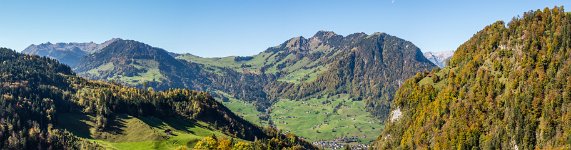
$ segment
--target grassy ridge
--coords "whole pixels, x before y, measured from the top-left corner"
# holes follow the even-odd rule
[[[127,115],[120,115],[113,119],[112,127],[110,131],[100,132],[91,131],[91,127],[95,124],[95,117],[87,115],[69,114],[62,114],[57,118],[60,120],[62,128],[66,129],[79,136],[98,143],[108,149],[115,149],[119,150],[126,149],[151,149],[167,150],[174,149],[182,145],[186,145],[188,147],[192,147],[204,137],[214,135],[221,137],[228,137],[222,133],[209,129],[206,123],[199,122],[195,124],[181,121],[174,118],[165,118],[161,119],[153,117],[148,117],[138,118]],[[171,135],[164,132],[167,129],[173,130]]]

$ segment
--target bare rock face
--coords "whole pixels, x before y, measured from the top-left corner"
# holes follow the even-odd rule
[[[79,60],[84,56],[88,54],[94,53],[106,47],[110,44],[121,39],[114,38],[100,44],[92,42],[84,43],[59,43],[53,44],[49,42],[37,45],[32,44],[28,47],[22,51],[22,53],[35,55],[44,56],[56,59],[63,63],[73,67],[77,65]]]

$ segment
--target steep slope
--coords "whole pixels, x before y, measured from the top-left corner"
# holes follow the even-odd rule
[[[45,43],[37,45],[31,45],[22,51],[22,53],[43,56],[45,56],[56,59],[63,63],[73,67],[79,63],[80,58],[88,54],[96,52],[110,44],[120,39],[113,39],[103,42],[105,43],[97,44],[92,42],[88,43],[58,43],[54,44],[50,43]]]
[[[0,80],[2,84],[0,91],[0,120],[0,147],[11,149],[53,148],[58,149],[95,149],[104,147],[132,149],[137,147],[147,149],[151,148],[160,149],[177,145],[191,147],[201,138],[216,135],[226,138],[238,138],[242,141],[252,141],[257,140],[262,142],[238,142],[225,145],[239,144],[259,148],[282,148],[293,147],[313,149],[311,145],[292,135],[283,135],[272,129],[262,129],[237,116],[221,104],[213,99],[208,93],[179,89],[174,89],[158,92],[133,88],[97,81],[86,80],[75,75],[68,66],[63,65],[49,58],[19,54],[11,50],[2,48],[0,52]]]
[[[348,35],[346,38],[348,42],[340,45],[340,49],[337,49],[338,53],[329,64],[326,71],[317,75],[315,81],[295,85],[287,91],[282,91],[280,95],[284,94],[293,99],[300,99],[308,96],[346,94],[350,95],[352,99],[359,101],[364,100],[369,110],[377,117],[384,119],[388,113],[390,101],[394,92],[402,81],[420,71],[429,70],[435,66],[426,59],[418,48],[409,42],[384,33],[376,33],[371,35],[361,34]]]
[[[441,68],[445,67],[447,64],[447,63],[454,53],[453,51],[441,51],[439,52],[426,52],[425,51],[424,56],[433,63]]]
[[[420,73],[405,82],[398,91],[393,102],[390,121],[375,145],[377,149],[542,149],[571,149],[571,15],[564,12],[562,6],[554,8],[527,12],[520,18],[514,18],[508,25],[500,21],[488,26],[477,33],[457,49],[448,66],[442,69],[436,69],[429,73]]]

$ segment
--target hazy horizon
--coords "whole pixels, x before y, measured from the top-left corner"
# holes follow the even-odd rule
[[[0,47],[6,47],[20,51],[32,44],[50,43],[89,42],[101,43],[112,38],[120,38],[138,41],[176,53],[188,53],[204,57],[245,56],[254,55],[270,47],[275,46],[293,37],[302,36],[308,38],[320,30],[331,31],[344,36],[354,33],[363,32],[369,34],[376,32],[383,32],[412,42],[424,52],[431,51],[450,51],[455,49],[483,27],[499,20],[508,21],[526,11],[571,4],[570,2],[556,1],[495,1],[461,2],[451,1],[415,2],[394,0],[349,2],[345,1],[239,1],[186,1],[182,2],[166,1],[74,1],[58,0],[57,2],[37,1],[4,1],[0,7],[0,15],[5,21],[0,31]]]

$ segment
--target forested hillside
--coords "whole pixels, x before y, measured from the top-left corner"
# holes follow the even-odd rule
[[[225,141],[215,146],[228,147],[275,149],[280,148],[294,148],[313,149],[314,147],[293,135],[284,135],[272,128],[263,129],[244,120],[216,101],[208,93],[181,89],[172,89],[158,92],[151,89],[140,89],[123,86],[118,84],[87,80],[76,76],[69,67],[49,58],[20,54],[11,50],[2,48],[0,52],[0,108],[0,147],[11,149],[96,149],[103,148],[126,149],[141,148],[168,149],[180,146],[185,147],[204,148],[212,145],[202,142],[201,138]]]
[[[571,149],[571,15],[564,12],[563,7],[554,8],[527,12],[520,17],[515,17],[507,24],[499,21],[484,28],[457,49],[448,66],[425,73],[420,73],[406,81],[398,91],[393,101],[391,115],[387,125],[375,145],[377,149]]]

